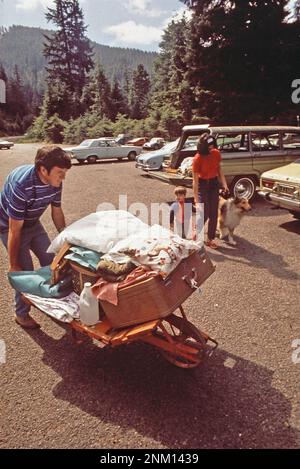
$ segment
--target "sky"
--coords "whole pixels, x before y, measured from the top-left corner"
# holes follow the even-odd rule
[[[85,22],[88,26],[87,35],[90,39],[102,44],[113,46],[134,48],[151,51],[157,51],[163,31],[172,18],[182,14],[184,10],[184,4],[178,0],[78,0],[84,12]],[[0,0],[0,26],[8,27],[14,24],[18,25],[31,26],[54,29],[54,25],[46,22],[45,13],[48,6],[53,6],[53,0]]]

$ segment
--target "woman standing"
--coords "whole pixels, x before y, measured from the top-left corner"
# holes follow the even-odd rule
[[[195,205],[199,208],[199,204],[204,204],[204,225],[208,218],[208,233],[206,245],[213,249],[217,249],[218,246],[214,240],[216,232],[218,213],[220,183],[224,191],[229,192],[225,178],[220,165],[221,159],[220,151],[218,150],[215,138],[207,134],[205,134],[200,137],[197,147],[197,152],[193,161],[193,188]]]

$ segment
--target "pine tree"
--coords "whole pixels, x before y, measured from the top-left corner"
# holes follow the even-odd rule
[[[25,97],[21,78],[18,69],[17,65],[15,65],[13,77],[7,81],[7,112],[13,117],[17,120],[19,116],[21,120],[25,115],[29,113],[28,105],[27,105]]]
[[[148,113],[148,103],[150,87],[150,80],[149,75],[141,63],[133,73],[132,81],[131,96],[131,117],[134,119],[141,119],[146,117]]]
[[[126,112],[129,112],[130,105],[131,99],[130,93],[131,91],[131,85],[130,87],[131,79],[131,74],[127,67],[126,67],[124,72],[123,85],[123,93],[126,105],[126,107],[128,111]]]
[[[123,95],[118,81],[115,79],[111,93],[111,117],[114,122],[118,114],[122,114],[123,115],[128,113],[128,108],[125,99]]]
[[[163,128],[167,129],[169,138],[178,132],[183,125],[191,122],[193,102],[194,98],[187,80],[187,74],[189,66],[186,60],[186,45],[187,41],[186,34],[188,23],[185,17],[181,19],[170,23],[164,32],[160,46],[160,55],[155,64],[155,73],[153,83],[153,91],[150,104],[151,111],[151,115],[159,113],[158,118]]]
[[[188,36],[187,59],[189,65],[187,80],[195,97],[195,112],[208,115],[214,120],[221,122],[240,123],[253,121],[266,123],[290,103],[290,84],[292,75],[300,67],[295,62],[293,56],[295,46],[298,51],[296,36],[292,31],[291,25],[285,23],[287,0],[270,0],[266,2],[255,2],[248,0],[237,0],[229,2],[225,0],[207,2],[199,0],[192,2],[193,16],[189,26]],[[294,44],[294,47],[287,47],[287,43]]]
[[[52,115],[56,114],[62,119],[67,121],[74,116],[76,116],[79,114],[80,104],[76,97],[76,93],[71,93],[67,85],[62,81],[57,78],[52,80],[48,83],[48,87],[44,98],[47,102],[47,112],[49,119]]]
[[[87,82],[87,77],[94,64],[92,58],[93,52],[88,40],[85,35],[86,27],[84,24],[83,12],[79,5],[78,0],[55,0],[55,8],[49,8],[46,16],[47,22],[53,22],[58,28],[56,32],[51,36],[45,35],[46,41],[44,48],[44,54],[48,62],[47,70],[48,74],[47,84],[51,88],[53,82],[60,82],[65,93],[71,93],[67,101],[73,100],[72,116],[76,116],[80,113],[80,109],[75,107],[77,102],[79,104],[83,89]],[[62,108],[57,110],[59,116],[62,117],[67,114],[62,102]],[[51,91],[49,94],[51,100]]]
[[[83,107],[87,112],[87,110],[101,118],[105,117],[109,119],[113,117],[114,112],[112,108],[111,89],[109,82],[99,62],[91,75],[89,83],[86,86],[83,91],[82,102]]]

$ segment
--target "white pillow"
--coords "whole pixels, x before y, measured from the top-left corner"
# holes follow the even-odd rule
[[[97,252],[106,253],[119,241],[131,235],[136,234],[148,227],[148,225],[144,223],[132,214],[126,211],[112,210],[114,211],[101,211],[93,213],[75,222],[69,226],[56,237],[50,245],[47,251],[48,252],[57,254],[65,242],[75,245],[91,249]]]

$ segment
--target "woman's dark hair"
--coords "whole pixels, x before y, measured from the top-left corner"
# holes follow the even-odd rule
[[[48,174],[54,166],[55,167],[70,169],[72,165],[70,156],[61,148],[57,146],[53,145],[49,145],[43,147],[38,150],[36,155],[35,162],[35,167],[38,171],[42,166],[47,170]]]
[[[209,134],[208,133],[204,133],[199,139],[197,146],[197,151],[200,155],[205,156],[209,155],[209,145],[213,144],[215,148],[217,148],[216,139]]]

